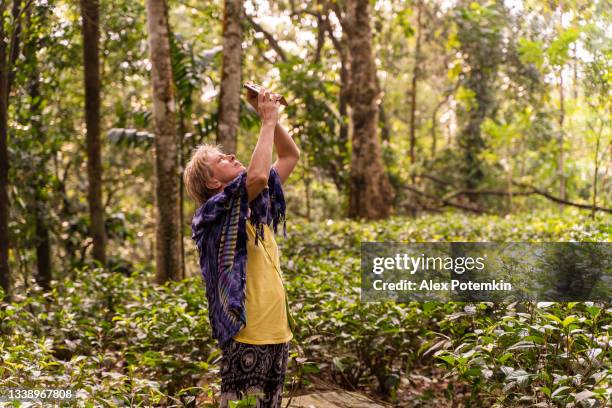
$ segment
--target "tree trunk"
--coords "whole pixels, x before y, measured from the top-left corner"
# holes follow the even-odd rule
[[[563,73],[564,63],[562,62],[559,68],[559,94],[560,102],[559,125],[559,148],[558,165],[559,183],[560,181],[559,190],[559,195],[562,200],[566,200],[566,183],[564,171],[564,120],[565,116],[564,97],[564,88]],[[563,24],[562,20],[563,10],[563,5],[560,0],[558,7],[559,11],[559,22],[558,20],[559,30],[563,30]],[[563,205],[561,204],[559,209],[563,209]]]
[[[347,17],[344,21],[343,30],[347,30],[347,37],[351,60],[351,88],[349,92],[352,124],[352,154],[351,161],[349,203],[348,215],[353,218],[378,219],[389,217],[395,193],[382,167],[380,143],[378,136],[379,94],[372,45],[369,4],[369,0],[349,0],[347,4]]]
[[[578,78],[578,69],[579,59],[577,53],[577,42],[574,42],[573,47],[573,96],[574,100],[577,100],[579,95],[579,90],[578,92],[579,87]]]
[[[13,0],[12,19],[8,26],[12,31],[4,33],[4,13],[8,2],[0,2],[0,131],[0,285],[7,295],[6,302],[11,300],[11,283],[9,263],[9,249],[10,245],[8,224],[9,216],[8,177],[9,168],[8,145],[8,113],[9,97],[14,76],[13,70],[19,53],[19,35],[21,28],[20,10],[21,0]],[[9,47],[5,47],[8,41]]]
[[[445,103],[449,100],[450,96],[455,90],[458,85],[458,83],[451,92],[446,92],[444,98],[437,104],[432,113],[432,119],[431,136],[432,140],[431,153],[431,159],[433,160],[436,154],[437,138],[437,116],[438,112]],[[450,136],[448,139],[450,145]],[[448,122],[450,123],[450,119]]]
[[[223,56],[219,103],[219,119],[217,135],[217,143],[221,144],[226,153],[236,152],[237,142],[237,133],[239,126],[240,98],[241,86],[241,61],[242,51],[241,47],[242,37],[243,4],[242,0],[225,0],[223,24]]]
[[[48,156],[44,155],[36,169],[35,179],[36,177],[32,212],[34,216],[35,230],[35,247],[37,268],[36,281],[45,291],[49,290],[52,276],[50,232],[45,215],[47,203],[43,193],[47,179],[46,165]],[[29,93],[32,136],[43,145],[46,143],[46,134],[43,129],[42,119],[42,101],[40,93],[40,75],[36,53],[39,45],[39,41],[37,36],[29,34],[27,41],[24,41],[24,52],[29,73]],[[29,9],[26,13],[26,27],[31,27],[31,12]]]
[[[36,235],[36,251],[37,273],[35,278],[39,286],[40,286],[46,291],[50,290],[50,283],[52,279],[51,250],[51,245],[49,229],[44,217],[41,213],[44,209],[40,199],[37,197],[35,209],[36,213],[35,223]]]
[[[184,157],[184,140],[186,133],[185,118],[191,113],[191,106],[178,96],[176,104],[178,111],[177,119],[179,132],[178,137],[178,149],[177,154],[178,158],[179,170],[179,232],[180,240],[179,245],[180,271],[173,279],[178,281],[186,278],[184,243],[184,227],[185,223],[184,212],[184,192],[183,171],[185,166]],[[175,87],[177,79],[174,78],[175,66],[172,60],[173,56],[172,52],[174,46],[178,46],[176,43],[176,38],[173,33],[169,24],[168,6],[166,4],[164,9],[168,30],[168,36],[170,47],[170,57],[173,80]]]
[[[348,113],[348,96],[350,84],[350,73],[349,68],[351,63],[350,60],[350,54],[348,50],[347,39],[344,33],[340,45],[342,51],[340,55],[341,59],[340,76],[339,105],[339,113],[342,119],[342,123],[340,127],[339,138],[339,143],[344,154],[348,155],[349,132]],[[344,163],[338,163],[341,165]]]
[[[390,140],[390,132],[389,123],[384,107],[384,101],[382,98],[379,107],[379,118],[381,130],[381,140],[385,142],[389,142]]]
[[[311,221],[311,212],[310,195],[311,197],[310,191],[311,179],[310,175],[311,175],[309,162],[307,159],[303,168],[303,179],[305,187],[306,201],[306,217],[309,222]]]
[[[481,155],[487,146],[481,130],[482,124],[487,118],[494,117],[498,104],[496,79],[498,75],[499,67],[503,62],[503,54],[498,52],[502,47],[503,41],[502,30],[492,30],[487,27],[493,23],[492,14],[483,13],[478,15],[474,14],[475,21],[461,17],[456,18],[457,28],[457,38],[459,42],[459,49],[465,56],[465,68],[459,80],[460,86],[469,90],[473,94],[466,103],[456,104],[455,112],[459,119],[460,130],[456,138],[456,144],[462,157],[460,162],[456,167],[456,172],[462,179],[462,187],[468,190],[475,190],[480,187],[486,178],[485,167]],[[501,15],[505,15],[503,3],[493,2],[486,5]],[[467,194],[467,198],[473,205],[481,198],[477,195]],[[470,3],[461,1],[461,8],[468,8]],[[487,52],[483,52],[483,44],[486,44]],[[455,16],[464,15],[463,11]]]
[[[185,188],[183,178],[183,170],[185,167],[184,140],[186,132],[183,110],[179,106],[179,146],[178,150],[179,170],[179,223],[180,245],[180,274],[179,279],[186,279],[186,274],[185,255],[184,236],[185,223],[184,206]]]
[[[12,12],[13,26],[13,30],[11,34],[10,43],[10,50],[8,76],[9,92],[10,94],[11,85],[14,81],[16,73],[15,66],[15,62],[19,56],[19,52],[21,35],[21,21],[20,16],[21,12],[20,8],[21,4],[21,0],[13,0]]]
[[[336,162],[335,167],[339,170],[333,178],[336,187],[340,193],[346,192],[346,184],[343,174],[340,170],[344,168],[345,158],[348,157],[349,128],[348,123],[348,96],[350,85],[350,55],[347,42],[347,34],[344,29],[340,41],[335,37],[328,14],[324,20],[325,28],[335,48],[340,59],[340,78],[338,100],[338,107],[341,120],[339,132],[339,136],[337,144],[341,153],[336,156]],[[336,4],[336,15],[340,21],[341,17],[339,8]],[[325,8],[329,5],[326,1]]]
[[[176,280],[180,277],[180,246],[178,162],[176,133],[175,102],[173,92],[168,23],[165,11],[166,4],[164,0],[147,0],[148,28],[150,55],[152,67],[152,81],[153,113],[155,132],[156,171],[157,179],[156,191],[157,205],[156,244],[156,281],[161,284],[171,279]]]
[[[513,158],[513,156],[509,150],[506,154],[506,161],[508,164],[508,168],[506,174],[506,181],[507,203],[506,214],[511,214],[513,210],[513,197],[512,184],[513,166],[511,162]]]
[[[561,199],[566,199],[566,184],[564,170],[564,122],[565,112],[564,105],[563,72],[563,64],[559,69],[559,90],[560,102],[559,125],[559,145],[558,168],[559,180],[560,184],[559,189],[559,195]],[[559,207],[563,208],[563,204]]]
[[[602,120],[600,129],[596,133],[596,148],[594,158],[594,164],[593,187],[593,192],[592,205],[591,218],[594,219],[597,205],[597,196],[598,192],[597,187],[598,182],[599,162],[599,155],[601,135],[604,123],[604,120]]]
[[[100,93],[101,87],[99,53],[99,0],[81,0],[83,47],[84,75],[85,87],[85,114],[87,133],[86,141],[87,149],[88,197],[90,220],[90,231],[93,242],[93,259],[97,261],[102,265],[106,265],[106,243],[104,219],[104,208],[102,200],[102,170],[100,132]]]
[[[411,164],[415,164],[416,126],[416,110],[417,88],[418,78],[420,71],[420,57],[422,24],[421,23],[421,14],[422,6],[421,1],[417,1],[417,33],[415,51],[414,63],[410,96],[410,145],[409,155]]]
[[[6,36],[4,30],[4,10],[7,3],[3,3],[0,7],[0,284],[5,293],[10,296],[10,287],[9,248],[8,211],[9,211],[8,192],[8,172],[9,168],[7,140],[8,120],[8,85],[9,67],[7,63],[7,57]]]

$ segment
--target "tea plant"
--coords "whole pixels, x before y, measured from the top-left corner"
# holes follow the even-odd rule
[[[520,214],[509,217],[477,217],[451,213],[410,219],[398,218],[378,222],[330,221],[315,223],[288,222],[288,238],[277,238],[291,310],[298,324],[291,352],[285,389],[308,384],[309,374],[326,377],[351,390],[370,390],[391,401],[397,401],[398,389],[411,372],[436,365],[447,371],[447,395],[450,405],[456,405],[453,388],[460,384],[472,390],[467,403],[472,406],[603,407],[610,399],[612,309],[608,303],[515,303],[511,304],[442,302],[360,302],[360,243],[366,241],[568,241],[573,240],[610,241],[610,226],[603,217],[593,220],[579,212],[561,217],[555,213]],[[0,388],[70,388],[76,391],[75,406],[179,406],[199,399],[213,407],[218,383],[219,350],[210,332],[204,284],[199,276],[162,286],[154,285],[147,269],[128,276],[99,269],[70,270],[66,279],[54,281],[50,292],[44,293],[32,286],[22,295],[0,308]]]

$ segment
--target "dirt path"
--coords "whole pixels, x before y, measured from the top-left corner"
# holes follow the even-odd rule
[[[325,391],[327,392],[316,393],[293,397],[289,406],[291,408],[385,408],[385,406],[374,402],[361,394],[345,391]],[[285,398],[282,405],[285,406],[285,402],[289,398]]]

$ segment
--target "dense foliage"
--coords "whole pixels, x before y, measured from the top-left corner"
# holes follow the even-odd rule
[[[504,217],[477,217],[454,213],[410,219],[399,217],[374,223],[329,220],[305,225],[290,219],[287,239],[278,238],[292,311],[299,324],[292,348],[286,390],[307,387],[312,372],[351,389],[359,389],[399,403],[430,406],[436,397],[438,405],[505,406],[514,405],[600,407],[610,398],[612,311],[609,304],[577,303],[500,304],[484,303],[361,303],[359,296],[359,262],[360,242],[376,239],[388,241],[563,241],[578,240],[609,241],[611,231],[605,218],[591,219],[579,212],[561,215],[543,212]],[[219,354],[210,335],[203,282],[199,277],[161,286],[151,284],[152,274],[145,269],[128,275],[96,269],[82,269],[61,281],[55,281],[51,293],[42,293],[33,286],[0,313],[0,387],[69,387],[77,391],[78,406],[176,404],[197,399],[202,404],[211,400],[219,383],[215,376]],[[431,389],[406,397],[404,392],[411,374],[435,367],[448,378],[443,394],[433,394]],[[458,398],[458,388],[469,390]]]
[[[242,54],[233,70],[284,95],[289,102],[279,120],[301,150],[300,161],[284,185],[290,237],[278,239],[292,310],[299,324],[291,357],[287,388],[301,392],[322,380],[403,406],[480,406],[597,407],[611,404],[611,304],[589,303],[360,303],[359,259],[361,242],[523,241],[610,241],[612,132],[610,1],[360,0],[362,17],[366,8],[372,34],[358,38],[350,23],[352,0],[244,0],[242,24]],[[0,305],[0,387],[73,388],[80,406],[212,404],[219,388],[219,351],[210,331],[205,293],[189,228],[195,204],[187,199],[180,177],[175,177],[178,204],[171,216],[159,217],[160,201],[155,186],[170,173],[179,176],[194,146],[217,142],[225,51],[223,39],[227,25],[224,1],[159,0],[168,18],[168,46],[151,50],[147,23],[165,20],[149,18],[145,0],[0,0],[0,286],[12,289]],[[99,8],[99,54],[100,80],[101,171],[87,172],[95,156],[87,150],[84,48],[82,6],[86,3]],[[156,148],[155,110],[152,106],[152,54],[168,47],[167,89],[174,97],[176,132],[167,131],[167,147],[177,147],[177,171],[156,172],[156,159],[172,149]],[[362,192],[354,176],[357,168],[377,182],[387,178],[395,191],[390,219],[374,222],[345,220],[351,202]],[[180,223],[180,245],[171,240],[173,259],[182,259],[181,281],[156,286],[156,228],[169,220]],[[260,119],[242,97],[237,112],[236,156],[247,164],[259,137]],[[367,160],[356,158],[355,123],[369,123],[365,152],[378,152]],[[93,225],[105,231],[106,264],[93,262]],[[88,189],[93,183],[102,189],[103,208],[91,216]],[[351,78],[361,49],[373,58],[358,59],[371,75]],[[360,119],[355,117],[356,94],[370,96]],[[368,202],[387,207],[387,200],[363,195]]]
[[[566,2],[411,2],[377,1],[372,12],[373,43],[380,86],[380,134],[384,167],[397,192],[394,207],[396,215],[452,206],[491,212],[509,212],[553,205],[526,186],[532,186],[559,198],[559,178],[564,179],[566,201],[609,208],[610,126],[610,44],[605,35],[610,11],[605,2],[570,1]],[[2,20],[7,34],[18,34],[8,111],[9,199],[11,206],[8,228],[13,249],[10,259],[15,285],[35,267],[41,230],[46,231],[51,258],[49,267],[57,278],[88,263],[91,246],[86,196],[87,187],[85,149],[81,22],[78,4],[62,0],[18,1],[5,3]],[[290,211],[314,221],[346,215],[351,150],[341,68],[348,65],[342,46],[344,42],[333,2],[288,2],[246,1],[242,78],[261,82],[284,94],[290,102],[282,120],[303,153],[289,183]],[[139,2],[100,0],[102,101],[101,122],[102,134],[103,186],[109,260],[111,264],[146,261],[153,255],[144,250],[153,244],[154,212],[150,65],[144,4]],[[195,144],[215,141],[222,49],[222,2],[168,1],[171,51],[177,110],[177,139],[183,164]],[[246,164],[255,145],[259,123],[254,112],[242,104],[237,156]],[[185,198],[183,216],[184,239],[188,242],[191,205]],[[17,18],[11,17],[11,3],[29,7]],[[409,156],[411,131],[414,135],[414,161]],[[558,168],[561,151],[566,153],[563,168]],[[197,267],[188,261],[187,272],[195,273]],[[331,27],[318,26],[324,16]],[[422,7],[420,24],[417,19],[417,6]],[[417,36],[422,40],[416,56]],[[144,244],[134,249],[135,239]]]

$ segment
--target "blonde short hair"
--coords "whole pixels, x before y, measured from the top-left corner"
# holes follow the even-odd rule
[[[184,169],[183,178],[187,192],[192,199],[199,205],[203,204],[211,197],[219,191],[210,189],[205,185],[209,179],[213,177],[213,172],[207,161],[209,155],[216,153],[223,153],[222,145],[202,144],[197,147],[193,152],[189,161]]]

